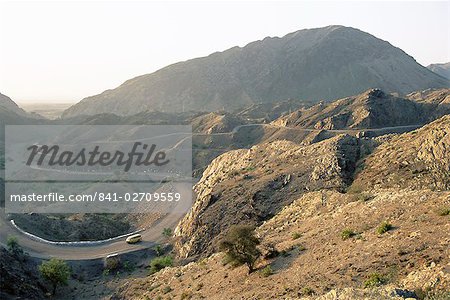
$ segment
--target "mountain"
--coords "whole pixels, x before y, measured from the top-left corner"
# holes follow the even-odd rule
[[[448,79],[450,79],[450,62],[446,62],[448,63],[436,64],[432,64],[426,67],[429,69],[435,73],[436,73]]]
[[[301,30],[287,35],[281,38],[275,37],[253,42],[242,48],[236,47],[204,57],[173,64],[150,74],[140,76],[127,81],[117,88],[84,99],[64,112],[63,117],[104,113],[113,113],[119,115],[131,115],[147,110],[154,110],[167,112],[233,110],[259,102],[275,102],[291,99],[300,99],[310,101],[329,100],[356,94],[373,87],[377,87],[389,92],[394,91],[403,94],[422,89],[449,87],[450,82],[420,65],[409,55],[388,43],[360,30],[342,26],[329,26],[322,28]]]
[[[321,103],[306,109],[301,109],[275,120],[273,124],[280,126],[310,128],[330,130],[343,129],[356,129],[377,128],[412,125],[421,125],[429,122],[442,116],[450,113],[450,89],[430,90],[408,94],[405,98],[395,96],[384,92],[378,89],[372,89],[358,95],[344,98],[330,103]]]
[[[17,105],[12,99],[5,95],[0,93],[0,124],[19,124],[24,123],[24,124],[32,122],[37,119],[46,119],[41,116],[35,113],[29,113],[24,110]]]
[[[257,224],[269,219],[287,205],[308,191],[331,189],[343,191],[351,181],[352,172],[359,155],[358,144],[356,138],[346,135],[341,135],[316,144],[301,146],[285,140],[260,144],[248,149],[242,149],[228,152],[213,160],[204,172],[201,179],[194,188],[197,198],[191,210],[180,222],[174,233],[183,240],[178,249],[181,256],[186,257],[194,255],[204,256],[213,253],[217,246],[217,242],[230,225],[242,223]]]
[[[22,109],[10,98],[5,95],[0,93],[0,109],[3,113],[3,111],[8,111],[23,117],[29,117],[29,114]]]

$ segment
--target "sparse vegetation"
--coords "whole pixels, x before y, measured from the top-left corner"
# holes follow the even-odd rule
[[[184,291],[180,296],[180,300],[182,300],[191,299],[193,296],[192,292],[188,291]]]
[[[358,200],[362,202],[366,202],[370,200],[371,198],[372,200],[372,195],[365,193],[360,193],[357,197]]]
[[[255,236],[254,231],[254,227],[245,225],[235,225],[230,228],[225,236],[220,243],[220,249],[226,252],[229,260],[236,265],[240,265],[245,264],[248,268],[250,273],[254,271],[254,264],[261,254],[257,247],[260,243],[259,239]]]
[[[133,272],[135,269],[135,265],[132,263],[128,261],[125,261],[123,267],[127,272]]]
[[[371,273],[366,281],[364,281],[364,287],[366,288],[370,288],[380,286],[387,283],[388,282],[388,278],[385,276],[378,273]]]
[[[19,245],[17,237],[13,236],[8,236],[7,240],[7,244],[8,250],[11,254],[16,255],[18,255],[23,254],[23,250],[21,246]]]
[[[444,207],[440,209],[439,210],[438,212],[439,216],[445,216],[450,215],[450,208],[448,207]]]
[[[261,270],[261,274],[263,277],[267,277],[274,274],[274,272],[271,266],[269,265],[265,267]]]
[[[164,228],[162,232],[162,235],[166,237],[166,238],[170,238],[172,235],[172,229],[170,228]]]
[[[383,221],[379,226],[376,231],[379,234],[383,234],[387,232],[388,231],[393,229],[393,225],[391,224],[387,221]]]
[[[303,289],[302,287],[301,294],[301,295],[305,296],[309,296],[314,294],[314,290],[309,287],[304,287]]]
[[[161,256],[163,253],[163,248],[159,245],[155,245],[157,246],[153,247],[153,249],[156,253],[157,256]]]
[[[169,286],[165,286],[162,290],[163,293],[166,294],[172,291],[173,289]]]
[[[344,229],[341,233],[341,238],[344,240],[346,240],[356,235],[356,234],[352,229],[346,228],[348,229]]]
[[[295,232],[292,234],[292,239],[295,240],[301,237],[303,235],[301,233]]]
[[[172,256],[164,256],[162,257],[158,257],[153,259],[150,263],[150,274],[153,274],[167,267],[169,267],[173,266],[173,260]]]
[[[67,285],[68,280],[71,273],[69,267],[63,260],[53,258],[48,261],[42,263],[39,267],[39,271],[44,279],[50,282],[52,286],[53,290],[52,294],[54,295],[56,291],[57,285]]]
[[[353,184],[347,189],[347,193],[354,194],[359,194],[363,192],[363,187],[360,185],[355,183]]]

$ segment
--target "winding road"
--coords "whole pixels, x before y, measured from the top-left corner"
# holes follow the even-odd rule
[[[10,235],[16,236],[20,245],[33,257],[40,258],[56,257],[67,260],[89,260],[101,258],[114,253],[126,253],[150,248],[163,239],[161,235],[164,228],[174,228],[183,216],[179,213],[170,213],[150,228],[144,228],[141,234],[143,238],[141,243],[133,244],[127,244],[125,241],[126,237],[98,244],[90,245],[56,245],[40,241],[23,233],[13,226],[2,208],[0,211],[0,244],[6,246],[7,237]],[[383,128],[367,129],[333,130],[327,130],[331,132],[343,133],[369,131],[372,132],[395,132],[399,130],[403,131],[412,130],[422,126],[423,125],[410,125],[406,126],[388,127]],[[243,124],[235,127],[231,132],[211,134],[194,133],[194,135],[228,135],[238,133],[241,128],[262,126],[263,127],[280,128],[311,132],[321,131],[317,129],[291,128],[270,124]]]

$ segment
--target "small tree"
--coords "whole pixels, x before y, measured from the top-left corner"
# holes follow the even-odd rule
[[[163,257],[158,257],[153,259],[150,263],[150,274],[153,274],[167,267],[169,267],[173,266],[173,260],[172,256],[165,256]]]
[[[55,293],[58,285],[67,285],[67,282],[70,275],[70,270],[67,264],[62,260],[53,258],[48,261],[43,263],[39,266],[39,270],[43,278],[51,283],[53,288],[53,296]]]
[[[228,231],[225,236],[220,243],[220,250],[225,251],[229,261],[233,262],[234,264],[239,265],[245,264],[249,269],[249,273],[254,272],[254,264],[261,254],[257,247],[260,243],[259,239],[254,235],[254,227],[245,225],[233,225]]]
[[[153,247],[153,249],[156,253],[157,256],[161,256],[162,255],[164,251],[162,247],[159,245],[155,245],[157,246]]]
[[[8,236],[7,240],[7,244],[8,250],[11,254],[17,255],[19,254],[23,254],[23,250],[19,244],[17,238],[14,236]]]
[[[164,228],[162,232],[163,236],[167,237],[165,238],[170,238],[172,235],[172,229],[170,228]]]

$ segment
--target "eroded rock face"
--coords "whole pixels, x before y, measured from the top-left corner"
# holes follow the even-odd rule
[[[181,258],[199,254],[205,256],[213,252],[217,242],[229,226],[239,223],[258,224],[276,214],[284,206],[290,203],[304,193],[313,190],[330,189],[343,190],[350,183],[359,153],[359,144],[356,138],[346,135],[342,135],[308,146],[302,146],[286,141],[278,141],[257,145],[249,149],[236,150],[224,154],[214,160],[205,171],[200,181],[194,188],[197,198],[191,211],[184,217],[175,230],[175,235],[180,237],[177,247]]]
[[[302,109],[282,117],[272,123],[280,126],[310,128],[329,130],[352,129],[377,128],[412,125],[420,125],[431,121],[450,113],[450,89],[430,90],[412,93],[405,98],[399,97],[386,93],[379,89],[371,89],[361,94],[337,100],[328,104],[319,104],[307,109]]]
[[[427,188],[441,190],[446,190],[450,189],[450,115],[447,115],[415,131],[394,137],[389,141],[378,147],[374,153],[366,159],[364,169],[357,177],[353,184],[367,189],[392,187],[399,188],[410,188],[414,189]]]

